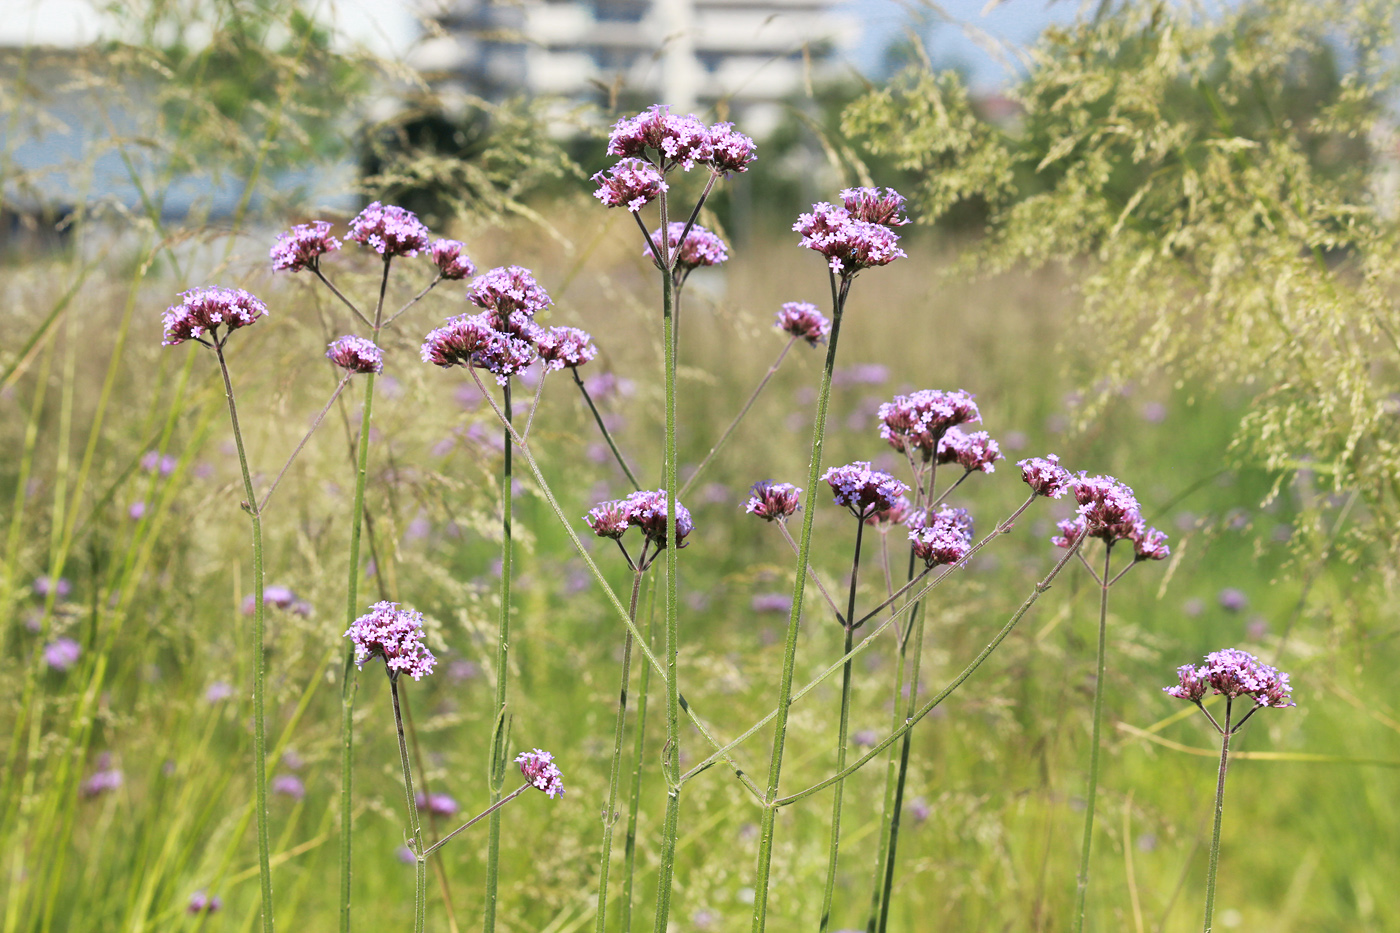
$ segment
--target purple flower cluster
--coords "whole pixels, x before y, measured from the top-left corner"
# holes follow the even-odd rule
[[[531,785],[544,792],[552,799],[562,796],[565,792],[562,779],[562,773],[554,762],[552,754],[536,748],[534,751],[521,753],[515,760],[520,766],[522,773]]]
[[[911,221],[901,213],[905,207],[905,198],[891,188],[858,187],[845,189],[840,192],[844,208],[855,220],[892,227],[907,225]]]
[[[441,816],[451,816],[457,812],[459,808],[458,803],[450,795],[438,793],[430,794],[419,792],[416,796],[416,804],[418,810]]]
[[[338,366],[352,373],[375,374],[382,372],[383,365],[381,349],[368,339],[354,335],[344,335],[330,344],[326,356]]]
[[[775,323],[778,328],[793,336],[807,340],[811,346],[826,343],[832,327],[830,320],[823,316],[815,305],[807,302],[786,302],[775,316]]]
[[[428,230],[411,211],[394,205],[383,205],[376,200],[366,207],[351,223],[347,238],[371,247],[385,257],[401,256],[412,257],[429,248],[430,235]]]
[[[1196,668],[1191,665],[1184,665],[1178,669],[1179,684],[1162,689],[1169,695],[1199,703],[1209,689],[1230,699],[1248,695],[1259,706],[1282,708],[1296,705],[1292,699],[1289,675],[1261,662],[1251,654],[1238,649],[1225,649],[1208,654],[1202,667]]]
[[[81,654],[81,646],[71,638],[60,638],[45,646],[43,653],[47,666],[52,670],[61,672],[66,671],[77,662]]]
[[[743,172],[755,157],[755,145],[752,139],[733,130],[733,123],[719,123],[707,127],[697,116],[672,114],[667,106],[655,105],[637,116],[621,118],[613,127],[607,149],[608,155],[649,160],[655,155],[655,164],[663,174],[678,166],[688,171],[698,163],[708,165],[718,173]]]
[[[1114,477],[1103,475],[1091,477],[1082,473],[1073,479],[1072,489],[1078,505],[1075,517],[1058,522],[1060,534],[1052,539],[1052,543],[1061,548],[1073,547],[1083,536],[1095,537],[1110,545],[1120,540],[1131,540],[1136,560],[1162,560],[1170,555],[1166,533],[1146,525],[1132,489]]]
[[[545,333],[533,320],[535,314],[552,303],[547,293],[535,280],[529,270],[519,266],[495,268],[477,277],[468,288],[468,301],[483,309],[480,314],[455,316],[427,335],[420,352],[422,361],[445,367],[460,365],[477,366],[489,370],[501,385],[531,364],[537,356],[537,345]],[[571,354],[583,361],[584,349],[575,347]],[[559,337],[551,345],[567,350]],[[553,368],[576,364],[564,362]]]
[[[201,341],[207,335],[214,341],[218,341],[217,327],[225,327],[227,332],[249,325],[268,313],[267,305],[247,291],[213,286],[192,289],[181,294],[182,302],[167,309],[163,316],[164,333],[163,346],[174,346],[191,339]]]
[[[800,497],[803,490],[790,483],[776,483],[771,480],[764,480],[754,484],[750,490],[751,494],[745,504],[745,512],[755,515],[768,521],[783,520],[791,516],[801,509]]]
[[[866,268],[884,265],[907,255],[897,245],[900,237],[891,227],[896,222],[906,222],[901,218],[892,218],[882,223],[861,219],[859,215],[876,215],[877,211],[867,206],[863,198],[856,197],[857,212],[822,201],[814,204],[811,212],[801,214],[792,229],[802,235],[801,246],[818,252],[827,258],[830,270],[846,279]],[[885,200],[900,197],[888,188]]]
[[[625,206],[628,211],[635,213],[669,189],[660,172],[649,163],[639,159],[623,159],[609,169],[595,174],[591,179],[600,186],[593,194],[607,207]]]
[[[570,327],[553,327],[541,333],[537,341],[537,351],[546,371],[557,371],[567,367],[575,368],[594,359],[597,354],[597,348],[591,342],[591,336],[581,329]]]
[[[631,492],[625,499],[603,502],[589,511],[584,519],[598,537],[619,539],[629,527],[637,527],[657,549],[665,548],[667,544],[667,498],[665,490]],[[694,528],[690,511],[682,503],[676,502],[677,547],[685,547],[685,539]]]
[[[945,507],[936,512],[922,514],[909,521],[910,530],[908,535],[914,554],[929,567],[956,563],[966,557],[971,548],[973,529],[971,517],[965,509]]]
[[[890,508],[875,511],[866,518],[866,523],[887,530],[890,526],[904,524],[910,519],[913,512],[913,507],[907,496],[900,495]]]
[[[686,222],[670,222],[668,226],[668,256],[672,257],[676,267],[687,270],[703,266],[712,266],[726,261],[728,257],[726,244],[717,235],[700,225],[692,225],[684,244],[679,243],[686,226]],[[651,243],[643,250],[643,257],[655,260],[655,254],[660,248],[660,229],[650,233]]]
[[[891,444],[895,450],[903,452],[909,447],[922,452],[925,459],[931,459],[938,450],[939,442],[951,427],[968,423],[980,423],[981,417],[973,395],[965,391],[920,390],[908,395],[898,395],[890,402],[882,404],[876,413],[880,421],[880,436]]]
[[[341,249],[342,243],[329,233],[332,225],[325,221],[316,221],[309,224],[296,225],[278,238],[270,252],[274,270],[295,272],[316,267],[320,256]]]
[[[421,612],[399,608],[397,603],[382,601],[373,605],[369,613],[356,619],[344,635],[352,639],[355,646],[357,666],[362,669],[364,663],[377,655],[384,659],[391,678],[406,672],[416,680],[432,672],[436,659],[423,642],[424,633]]]
[[[859,518],[866,518],[872,513],[893,508],[909,487],[888,473],[872,470],[870,461],[858,461],[842,466],[830,468],[820,477],[829,484],[834,494],[836,504],[845,506]]]
[[[187,913],[194,915],[202,913],[216,913],[222,908],[222,900],[218,895],[210,896],[202,889],[191,894],[186,909]]]
[[[733,172],[744,172],[756,158],[756,144],[752,138],[733,129],[733,123],[721,122],[709,126],[711,153],[709,164],[713,171],[726,175]]]
[[[431,243],[430,255],[442,278],[450,280],[461,280],[477,274],[478,269],[466,254],[464,244],[458,241],[449,239],[439,239]]]
[[[958,463],[969,473],[977,471],[991,473],[995,471],[994,462],[1003,458],[997,442],[991,438],[987,432],[981,431],[968,434],[955,427],[950,427],[938,442],[937,462],[941,464]]]
[[[493,326],[499,330],[510,330],[519,314],[530,318],[551,305],[552,301],[544,288],[537,283],[529,269],[516,265],[492,268],[474,279],[468,289],[467,299],[491,315]]]
[[[84,797],[92,797],[117,790],[122,786],[124,779],[123,773],[120,769],[112,767],[108,764],[109,758],[104,754],[99,765],[99,769],[89,776],[81,785],[81,791]]]
[[[1073,487],[1074,476],[1061,466],[1057,455],[1051,454],[1044,458],[1029,458],[1017,462],[1022,471],[1022,477],[1036,495],[1048,496],[1052,498],[1060,498]]]

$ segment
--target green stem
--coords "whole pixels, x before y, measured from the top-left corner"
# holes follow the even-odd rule
[[[621,927],[622,933],[630,933],[635,871],[636,839],[645,746],[645,731],[648,691],[652,670],[651,665],[642,665],[638,695],[631,786],[629,792],[629,813],[624,848],[624,884]],[[648,620],[645,635],[648,647],[653,637],[655,601],[656,590],[653,585],[649,590]]]
[[[513,448],[511,427],[512,411],[510,385],[508,381],[503,390],[504,443],[502,477],[502,545],[499,624],[496,666],[495,725],[493,729],[489,783],[493,805],[501,800],[507,754],[508,729],[505,721],[508,679],[512,561],[512,522]],[[483,931],[489,933],[494,930],[498,897],[500,837],[501,833],[500,813],[497,809],[491,815],[489,825],[485,903],[483,913]]]
[[[274,926],[266,796],[266,766],[264,696],[265,662],[264,653],[264,559],[260,510],[255,495],[237,414],[234,393],[221,339],[214,339],[213,346],[217,355],[224,383],[234,436],[247,498],[245,505],[252,521],[254,615],[253,622],[254,714],[254,749],[255,791],[263,933],[272,933]]]
[[[1215,801],[1213,834],[1209,858],[1205,907],[1204,933],[1211,933],[1212,928],[1221,831],[1223,812],[1223,802],[1230,740],[1232,732],[1231,715],[1231,699],[1227,697],[1226,710],[1222,732],[1222,745]]]
[[[802,603],[810,557],[811,535],[832,379],[849,279],[838,285],[834,272],[830,276],[833,301],[832,327],[818,396],[808,477],[804,499],[803,519],[793,597],[785,644],[784,662],[780,682],[768,781],[760,824],[760,835],[755,880],[755,896],[752,932],[759,933],[765,930],[778,793],[787,726],[792,698],[792,686]]]
[[[532,787],[532,783],[526,782],[522,786],[491,805],[485,810],[468,820],[463,824],[446,835],[437,842],[427,847],[423,854],[425,859],[450,840],[459,834],[495,812],[525,791]]]
[[[834,787],[828,869],[819,924],[819,933],[825,933],[829,925],[838,862],[844,782],[839,782]],[[845,624],[843,654],[848,656],[842,671],[842,688],[837,743],[837,771],[844,769],[846,762],[853,659],[849,657],[852,649],[854,628]],[[862,540],[865,521],[864,516],[857,516],[858,524],[848,597],[847,620],[854,618],[859,572]]]
[[[1109,589],[1112,581],[1109,574],[1112,543],[1105,543],[1103,573],[1099,579],[1101,592],[1096,669],[1096,675],[1091,738],[1091,753],[1080,869],[1077,878],[1076,904],[1073,930],[1078,933],[1083,929],[1085,914],[1092,837],[1098,779],[1101,736],[1101,726],[1105,673],[1107,606]]]
[[[881,933],[886,930],[891,903],[903,799],[912,744],[912,731],[906,731],[901,739],[891,810],[888,815],[888,837],[883,847],[883,877],[879,897],[879,914],[877,930]],[[908,654],[911,659],[908,686],[909,695],[906,702],[905,723],[909,722],[914,712],[917,701],[925,618],[924,604],[921,600],[912,610],[913,648]],[[907,652],[909,640],[906,636],[901,645],[901,656]],[[902,696],[897,696],[895,703],[897,710]]]
[[[616,807],[624,733],[633,638],[631,631],[627,630],[625,636],[618,707],[615,726],[615,740],[610,771],[608,801],[604,813],[603,839],[600,860],[596,922],[597,933],[604,933],[605,928],[607,897],[613,832],[616,820]],[[640,570],[634,573],[629,611],[634,621],[643,574]]]
[[[570,371],[604,438],[612,452],[617,462],[635,489],[642,489],[641,485],[624,457],[615,443],[585,385],[578,373],[577,367],[570,367]]]
[[[391,688],[392,699],[404,784],[405,798],[409,821],[409,827],[415,861],[414,933],[423,933],[425,920],[426,882],[426,854],[424,850],[421,827],[413,786],[409,756],[401,711],[397,673],[392,671],[388,673]]]
[[[666,400],[665,483],[667,502],[665,622],[666,630],[666,708],[667,736],[662,766],[667,788],[667,806],[663,825],[658,882],[655,931],[665,931],[668,924],[673,871],[678,829],[680,784],[679,751],[680,732],[678,674],[678,550],[676,512],[678,501],[676,428],[676,357],[674,343],[674,304],[673,283],[670,271],[662,271],[661,276],[663,291],[663,338]],[[666,246],[666,200],[662,195],[662,247]]]

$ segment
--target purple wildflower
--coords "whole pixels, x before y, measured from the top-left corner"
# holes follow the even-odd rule
[[[456,801],[450,795],[437,793],[428,795],[420,791],[416,796],[417,808],[421,811],[425,811],[438,816],[450,816],[456,813],[459,807]]]
[[[793,336],[805,339],[812,346],[826,343],[831,330],[831,323],[813,304],[806,302],[786,302],[775,316],[775,323],[778,328]]]
[[[754,484],[750,491],[751,495],[745,503],[745,513],[753,514],[768,521],[783,520],[791,516],[801,509],[800,497],[803,489],[789,483],[776,483],[771,480],[764,480]]]
[[[368,339],[354,335],[344,335],[330,344],[326,356],[338,366],[351,373],[376,374],[382,372],[383,365],[381,349]]]
[[[900,236],[887,226],[857,219],[843,207],[837,207],[825,202],[814,204],[811,212],[801,214],[792,229],[802,235],[801,246],[818,252],[827,258],[830,269],[845,279],[866,268],[884,265],[907,255],[897,245]]]
[[[516,264],[492,269],[475,278],[468,288],[467,300],[486,311],[492,325],[496,330],[519,333],[521,315],[530,318],[551,305],[552,301],[544,288],[539,285],[529,270]]]
[[[537,351],[546,371],[557,371],[567,367],[575,368],[594,359],[599,351],[591,342],[591,336],[581,329],[570,327],[553,327],[542,333],[537,342]]]
[[[891,188],[882,189],[870,187],[846,188],[840,192],[844,208],[856,220],[892,227],[902,226],[910,223],[909,219],[901,214],[905,207],[905,198]]]
[[[565,793],[560,769],[554,764],[553,757],[550,753],[536,748],[534,751],[521,753],[515,760],[521,767],[521,771],[531,785],[544,792],[553,800]]]
[[[866,519],[867,524],[880,527],[882,531],[887,531],[890,526],[902,524],[910,517],[913,507],[907,496],[900,495],[890,508],[879,510],[869,515]]]
[[[646,159],[648,151],[657,152],[660,171],[665,172],[679,165],[688,172],[696,162],[708,162],[712,157],[711,129],[696,117],[671,114],[666,105],[655,105],[634,117],[621,118],[613,127],[607,149],[609,155]]]
[[[790,613],[792,602],[790,594],[778,593],[756,594],[751,601],[751,609],[756,612]]]
[[[1224,588],[1218,595],[1218,602],[1221,607],[1230,612],[1240,612],[1248,606],[1248,599],[1243,592],[1235,588]]]
[[[733,123],[721,122],[709,126],[710,143],[712,151],[709,164],[716,173],[726,175],[732,172],[746,172],[749,164],[756,159],[756,144],[752,138],[733,129]]]
[[[430,255],[442,278],[450,280],[460,280],[476,274],[478,269],[465,252],[465,246],[459,241],[448,239],[439,239],[431,243]]]
[[[1135,530],[1142,522],[1139,505],[1130,487],[1113,477],[1105,475],[1090,477],[1082,473],[1076,480],[1073,491],[1079,505],[1078,514],[1084,519],[1086,526],[1085,534],[1099,538],[1109,544],[1132,536]]]
[[[1081,516],[1059,521],[1056,525],[1061,534],[1050,540],[1055,546],[1066,549],[1072,548],[1085,534],[1087,527],[1085,520]]]
[[[629,526],[628,513],[625,502],[621,500],[613,500],[598,504],[586,514],[585,521],[597,536],[616,540],[621,538]]]
[[[305,787],[303,781],[294,774],[281,774],[274,777],[270,783],[272,793],[290,797],[295,800],[301,800],[305,795]]]
[[[713,266],[728,260],[727,246],[716,234],[697,224],[692,225],[683,246],[679,243],[686,226],[686,222],[670,222],[668,226],[668,253],[677,267],[687,271],[702,266]],[[644,258],[653,258],[660,245],[660,229],[650,233],[650,242],[643,252]]]
[[[355,620],[345,634],[353,640],[356,651],[356,665],[362,669],[364,663],[376,656],[383,657],[391,677],[406,672],[416,680],[432,672],[436,659],[423,642],[422,613],[399,608],[397,603],[382,601],[373,605],[370,612]]]
[[[631,212],[635,213],[667,190],[668,186],[657,169],[648,163],[639,159],[624,159],[609,169],[597,173],[590,179],[600,185],[593,195],[608,207],[624,206]]]
[[[536,347],[532,339],[498,333],[489,345],[474,356],[474,363],[494,374],[499,385],[505,385],[511,375],[520,373],[532,364],[537,357]]]
[[[65,599],[71,591],[71,582],[66,578],[60,577],[56,581],[46,575],[41,575],[34,580],[33,591],[37,597],[46,597],[52,593],[59,599]]]
[[[1030,458],[1019,461],[1017,465],[1021,468],[1023,480],[1028,484],[1036,495],[1048,496],[1052,498],[1059,498],[1072,488],[1073,476],[1060,465],[1058,456],[1053,453],[1044,458]]]
[[[485,315],[459,315],[448,319],[445,324],[429,333],[421,347],[420,356],[423,361],[443,367],[458,365],[471,365],[475,354],[488,348],[496,338],[496,332]]]
[[[1166,542],[1169,535],[1153,527],[1147,527],[1144,522],[1139,522],[1128,536],[1134,546],[1135,560],[1162,560],[1169,556],[1171,552]]]
[[[332,225],[325,221],[316,221],[309,224],[296,225],[279,237],[270,251],[274,270],[296,272],[318,266],[319,256],[341,249],[342,243],[330,234]]]
[[[909,487],[888,473],[872,470],[870,461],[858,461],[842,466],[829,468],[821,478],[831,486],[836,504],[845,506],[859,518],[866,518],[873,512],[893,508],[902,494],[908,491]]]
[[[1202,667],[1196,668],[1186,665],[1178,669],[1179,684],[1163,689],[1169,695],[1197,702],[1204,696],[1207,687],[1232,700],[1247,695],[1259,706],[1281,708],[1297,705],[1292,699],[1289,675],[1265,664],[1249,653],[1238,649],[1225,649],[1208,654]]]
[[[222,906],[222,900],[218,895],[210,896],[203,890],[199,890],[191,894],[186,909],[187,913],[194,915],[202,913],[214,913],[220,910]]]
[[[206,336],[218,343],[217,328],[226,327],[226,334],[235,329],[249,325],[268,313],[266,305],[250,293],[242,289],[231,289],[214,286],[192,289],[181,293],[182,303],[168,308],[163,316],[164,334],[162,346],[174,346],[191,339],[201,341]]]
[[[638,527],[657,548],[667,547],[667,515],[668,501],[664,488],[654,491],[639,491],[629,494],[623,503],[630,525]],[[677,548],[685,547],[685,539],[693,529],[691,514],[683,504],[678,501],[675,505]]]
[[[66,671],[76,663],[81,653],[81,646],[71,638],[60,638],[45,646],[43,653],[46,663],[51,670],[62,672]]]
[[[347,238],[368,246],[385,257],[401,256],[412,257],[429,248],[430,235],[428,230],[411,211],[394,205],[383,205],[376,200],[366,207],[351,223]]]
[[[224,681],[215,681],[207,688],[204,697],[206,703],[216,703],[228,698],[233,695],[233,686]]]
[[[86,797],[92,797],[116,790],[122,786],[124,778],[121,770],[104,764],[84,781],[81,787],[82,794]]]
[[[909,532],[909,538],[914,554],[929,567],[956,563],[966,557],[971,548],[973,528],[971,518],[965,509],[944,507],[937,512],[924,514]]]
[[[1003,458],[998,445],[984,430],[968,434],[955,427],[950,427],[939,441],[937,460],[940,464],[957,462],[969,473],[976,471],[991,473],[995,471],[994,462]]]
[[[892,401],[881,405],[876,413],[880,421],[880,435],[897,451],[904,452],[908,445],[921,452],[927,460],[938,450],[938,443],[949,428],[968,423],[981,422],[980,412],[971,393],[963,391],[920,390],[909,395],[897,395]]]

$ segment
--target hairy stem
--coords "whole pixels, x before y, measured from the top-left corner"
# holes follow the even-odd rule
[[[422,833],[413,786],[409,754],[406,740],[399,694],[398,673],[390,671],[389,676],[404,785],[404,789],[411,841],[415,862],[414,933],[423,933],[425,918],[426,884],[426,864]]]
[[[491,751],[489,783],[493,805],[501,800],[507,754],[507,726],[505,721],[507,700],[512,562],[512,456],[511,423],[512,413],[510,385],[508,381],[503,391],[504,446],[501,491],[502,507],[502,543],[499,620],[496,666],[495,722]],[[498,895],[500,837],[501,833],[500,812],[496,809],[490,816],[487,854],[485,903],[483,911],[483,931],[489,933],[494,930]]]
[[[624,457],[620,451],[605,424],[602,417],[578,373],[577,367],[570,367],[570,371],[576,384],[579,389],[615,459],[635,489],[642,489],[641,485]]]
[[[652,670],[651,665],[642,665],[638,694],[631,786],[629,792],[629,810],[624,849],[624,883],[621,926],[622,933],[630,933],[635,871],[636,839],[645,746],[645,731],[648,691]],[[654,585],[650,588],[648,615],[645,639],[649,645],[653,635],[656,590]]]
[[[600,860],[598,888],[598,903],[595,928],[600,933],[604,933],[606,917],[607,893],[610,869],[613,832],[616,821],[616,808],[624,734],[633,637],[629,628],[625,634],[621,671],[618,707],[615,726],[615,740],[609,775],[608,801],[603,814],[603,839]],[[634,575],[629,611],[634,621],[643,574],[638,570]]]
[[[1084,928],[1091,848],[1099,770],[1102,712],[1105,674],[1106,630],[1108,595],[1112,581],[1109,574],[1112,542],[1106,543],[1102,575],[1098,579],[1101,591],[1096,668],[1096,675],[1091,734],[1091,752],[1088,787],[1086,794],[1086,809],[1080,868],[1077,878],[1076,903],[1073,930],[1078,933]]]
[[[1230,740],[1233,731],[1231,723],[1231,698],[1227,697],[1225,720],[1222,729],[1222,744],[1214,808],[1214,823],[1208,868],[1204,924],[1204,933],[1211,933],[1213,922],[1213,916],[1219,856],[1219,849],[1223,812],[1223,802]]]

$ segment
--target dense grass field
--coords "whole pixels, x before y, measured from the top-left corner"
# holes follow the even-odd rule
[[[265,299],[272,314],[230,341],[230,363],[253,468],[264,489],[337,384],[323,347],[354,328],[342,306],[305,274],[273,276],[265,258],[275,230],[228,240],[211,233],[154,249],[92,228],[70,252],[7,260],[0,428],[3,795],[0,799],[0,930],[253,930],[260,898],[252,823],[250,561],[242,490],[218,369],[201,346],[160,347],[160,313],[190,286],[236,283]],[[1096,352],[1093,335],[1076,329],[1072,273],[964,281],[946,276],[950,249],[913,235],[907,260],[859,276],[847,308],[824,466],[864,459],[899,469],[874,420],[878,404],[913,388],[968,389],[1007,456],[992,475],[973,475],[953,494],[984,534],[1026,498],[1014,460],[1056,452],[1070,469],[1112,473],[1134,487],[1150,522],[1171,533],[1172,559],[1139,565],[1111,591],[1103,763],[1087,930],[1184,931],[1199,925],[1219,745],[1203,716],[1161,690],[1207,651],[1242,646],[1292,674],[1298,708],[1262,711],[1237,738],[1226,802],[1216,925],[1246,931],[1400,931],[1392,880],[1400,876],[1395,617],[1364,563],[1346,564],[1291,533],[1304,512],[1353,521],[1347,500],[1307,477],[1288,482],[1237,466],[1227,448],[1248,389],[1224,397],[1166,385],[1138,385],[1085,425],[1077,415],[1079,361]],[[1069,928],[1084,804],[1099,589],[1072,563],[983,667],[915,730],[890,929],[1048,931]],[[373,419],[363,602],[394,599],[424,612],[439,671],[404,687],[419,789],[452,798],[459,819],[483,809],[493,714],[500,430],[468,374],[419,362],[422,335],[465,307],[460,284],[444,283],[388,330]],[[529,793],[504,810],[500,929],[548,933],[591,929],[623,632],[527,473],[517,471],[510,749],[551,749],[569,788],[559,801]],[[268,583],[291,592],[268,612],[270,806],[278,921],[285,929],[334,929],[337,919],[339,682],[356,399],[354,381],[279,487],[266,518]],[[793,571],[790,550],[774,528],[742,513],[748,486],[764,478],[803,483],[821,351],[797,344],[726,448],[686,496],[696,528],[680,558],[682,692],[717,737],[733,737],[772,708]],[[610,425],[640,477],[660,485],[661,335],[654,280],[623,213],[563,203],[547,207],[558,236],[530,227],[455,230],[479,266],[527,265],[555,299],[547,322],[588,328],[601,352],[585,369]],[[680,463],[698,464],[782,348],[772,315],[785,300],[827,301],[823,265],[790,234],[753,235],[723,267],[691,278],[680,323]],[[931,697],[981,649],[1059,557],[1049,539],[1070,505],[1042,499],[930,600],[921,690]],[[354,919],[360,930],[407,923],[413,893],[388,681],[366,664],[357,697]],[[684,786],[671,930],[734,931],[749,925],[759,807],[724,765]],[[578,533],[592,504],[630,492],[566,373],[546,378],[530,440]],[[827,859],[828,792],[779,813],[770,929],[814,930]],[[865,927],[886,776],[882,757],[848,781],[833,929]],[[429,929],[473,929],[482,908],[484,834],[470,830],[436,855],[429,876]],[[794,706],[783,789],[799,790],[831,773],[839,678],[830,678]],[[857,746],[890,731],[893,642],[887,630],[857,660],[851,728]],[[649,763],[638,836],[637,928],[649,927],[664,789]],[[796,676],[803,685],[841,655],[842,631],[809,588]],[[843,593],[855,527],[847,512],[828,504],[816,516],[816,572]],[[331,273],[345,293],[370,302],[380,266],[348,244]],[[881,599],[883,539],[867,534],[861,604]],[[763,729],[734,753],[745,771],[763,781],[770,735]],[[403,259],[388,304],[413,297],[432,267]],[[585,538],[621,593],[631,576],[607,541]],[[660,693],[652,691],[646,755],[661,756]],[[709,754],[693,730],[681,746],[682,767]],[[218,912],[189,910],[196,891],[221,900]],[[451,815],[430,815],[429,839],[456,826]],[[648,588],[640,618],[661,619]]]

